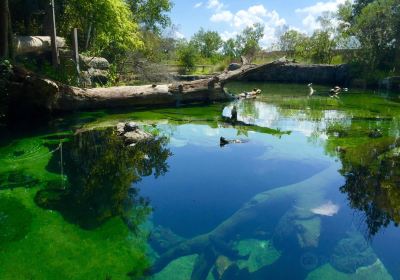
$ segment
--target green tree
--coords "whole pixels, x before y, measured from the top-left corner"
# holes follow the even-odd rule
[[[182,40],[182,41],[178,43],[177,52],[177,56],[180,66],[182,66],[186,72],[189,71],[193,70],[194,66],[195,66],[198,59],[199,55],[198,51],[195,45],[191,42],[187,42],[186,40]]]
[[[360,15],[362,10],[369,4],[375,1],[376,0],[356,0],[353,5],[353,15],[356,16]]]
[[[354,19],[354,23],[352,29],[354,34],[360,42],[361,48],[361,54],[360,59],[362,63],[373,69],[379,68],[385,70],[390,70],[400,62],[400,3],[396,0],[376,0],[363,8],[358,16]]]
[[[210,58],[216,55],[218,51],[222,46],[223,42],[218,32],[212,31],[205,31],[202,27],[192,38],[192,42],[196,47],[200,53],[202,57],[206,58]]]
[[[280,50],[286,52],[286,55],[290,57],[294,57],[296,53],[296,48],[298,48],[299,47],[303,40],[305,40],[306,35],[299,32],[295,30],[288,30],[288,31],[281,35],[278,43]]]
[[[224,42],[223,43],[222,50],[222,54],[226,57],[227,57],[231,59],[235,58],[239,56],[239,53],[236,44],[235,40],[231,38]]]
[[[84,36],[85,47],[90,49],[94,54],[100,54],[105,56],[109,59],[113,61],[117,60],[119,56],[123,55],[126,51],[139,48],[143,46],[142,40],[140,39],[138,26],[133,19],[128,4],[123,0],[95,0],[91,1],[73,0],[69,0],[66,5],[64,14],[61,20],[61,31],[65,34],[69,34],[73,27],[77,27],[83,32]]]
[[[240,54],[249,58],[252,59],[261,48],[259,44],[261,39],[264,35],[264,27],[261,23],[257,23],[252,26],[246,28],[237,36],[236,40],[236,44],[238,51]]]
[[[310,50],[309,56],[313,62],[318,63],[325,63],[330,64],[332,61],[334,50],[336,47],[336,43],[334,38],[332,38],[330,32],[326,31],[319,30],[314,32],[309,41],[309,52]]]
[[[173,3],[169,0],[128,0],[129,5],[134,17],[139,24],[143,26],[145,30],[153,32],[159,34],[161,30],[165,28],[171,24],[171,21],[168,15],[168,11],[169,13],[173,7]]]

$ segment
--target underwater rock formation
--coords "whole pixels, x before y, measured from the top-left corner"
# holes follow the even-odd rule
[[[331,263],[333,267],[339,271],[346,273],[355,273],[358,268],[368,266],[373,264],[377,261],[377,257],[373,250],[365,239],[360,233],[356,232],[350,232],[347,237],[339,241],[339,242],[335,248],[333,254],[331,258]]]
[[[219,256],[223,255],[233,260],[248,259],[245,257],[241,256],[237,250],[232,247],[238,233],[244,228],[249,229],[255,228],[272,217],[260,217],[259,213],[268,213],[281,207],[288,207],[287,213],[284,217],[280,227],[283,232],[287,232],[290,236],[294,236],[296,246],[303,249],[312,248],[318,245],[320,230],[320,218],[311,212],[312,209],[321,204],[325,199],[325,190],[331,187],[337,187],[341,183],[337,175],[337,166],[333,165],[308,179],[298,183],[278,188],[260,193],[252,198],[249,202],[245,203],[239,210],[209,233],[201,235],[180,243],[161,255],[154,265],[153,270],[154,273],[159,272],[173,260],[183,256],[197,254],[199,255],[195,264],[191,277],[192,280],[199,279],[206,279],[210,270],[214,265]],[[281,242],[278,238],[274,238],[274,245],[280,245],[276,248],[284,250],[293,243],[286,240]],[[238,275],[243,272],[234,266],[230,266],[225,273],[231,273]],[[287,234],[282,236],[289,237]]]

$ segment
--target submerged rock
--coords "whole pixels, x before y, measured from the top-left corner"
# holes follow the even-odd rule
[[[241,256],[248,256],[248,260],[242,260],[238,261],[238,266],[240,269],[247,268],[250,273],[254,272],[260,269],[265,266],[270,265],[279,259],[281,255],[281,253],[273,247],[271,241],[264,240],[250,239],[246,239],[238,242],[235,246]]]
[[[377,261],[377,257],[374,252],[365,239],[361,234],[356,232],[348,233],[348,236],[340,241],[335,248],[331,259],[331,263],[333,267],[339,271],[346,273],[355,273],[358,268],[372,265]]]
[[[186,280],[191,279],[191,277],[193,269],[196,259],[198,255],[194,254],[176,259],[170,263],[161,271],[150,278],[152,280],[164,280],[168,279],[181,280]]]
[[[374,280],[378,279],[381,280],[393,280],[393,278],[388,272],[382,262],[378,259],[376,262],[369,266],[361,267],[354,273],[350,274],[341,272],[337,270],[329,264],[326,264],[318,268],[313,271],[307,276],[306,280],[318,280],[322,279],[327,280]]]
[[[163,253],[174,246],[183,241],[185,239],[173,232],[169,228],[165,228],[161,226],[157,226],[151,233],[151,238],[150,242],[152,247],[159,253]]]
[[[219,280],[220,279],[221,279],[224,274],[229,268],[233,263],[228,257],[222,255],[218,257],[215,263],[215,269]]]

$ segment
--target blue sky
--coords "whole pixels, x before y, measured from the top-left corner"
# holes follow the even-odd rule
[[[307,33],[309,33],[318,28],[317,18],[325,11],[335,12],[339,4],[345,3],[345,0],[323,0],[319,1],[313,0],[174,0],[174,7],[171,14],[171,18],[174,24],[178,26],[178,36],[182,36],[189,38],[202,27],[207,30],[213,30],[217,31],[226,39],[234,36],[246,27],[258,22],[262,23],[265,27],[265,35],[261,43],[265,47],[271,46],[277,38],[277,34],[285,26]]]

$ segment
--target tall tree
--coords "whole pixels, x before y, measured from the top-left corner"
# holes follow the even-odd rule
[[[296,49],[299,45],[305,39],[306,35],[299,32],[295,30],[288,30],[288,31],[281,35],[279,39],[279,46],[280,50],[285,52],[287,56],[291,57],[295,57]]]
[[[105,56],[112,61],[116,60],[118,56],[124,55],[126,51],[136,49],[142,46],[143,43],[140,37],[137,23],[133,20],[131,12],[127,3],[123,0],[94,0],[90,1],[74,0],[69,0],[66,5],[64,14],[61,20],[61,30],[63,34],[69,35],[72,29],[76,27],[80,29],[84,35],[82,42],[89,42],[88,46],[93,53]]]
[[[212,31],[206,31],[202,28],[193,36],[192,40],[193,44],[197,47],[201,55],[206,58],[210,58],[216,54],[218,50],[222,47],[223,42],[218,32]]]
[[[158,34],[171,23],[171,21],[167,13],[171,11],[173,4],[170,0],[128,0],[129,5],[133,14],[133,16],[136,20],[145,30],[154,32]]]
[[[234,58],[238,57],[239,54],[237,48],[236,44],[234,39],[230,38],[232,39],[229,39],[223,43],[223,47],[222,52],[225,57]]]
[[[390,70],[396,66],[396,60],[394,59],[397,55],[397,60],[400,59],[400,55],[399,51],[400,45],[400,3],[396,0],[376,0],[369,4],[362,9],[359,15],[355,18],[353,26],[353,31],[361,45],[361,61],[371,69],[379,68],[383,70]]]
[[[264,27],[261,23],[257,23],[252,26],[246,28],[237,36],[236,41],[237,47],[239,51],[240,55],[243,55],[249,58],[253,58],[257,52],[261,49],[260,44],[259,46],[260,41],[264,35]]]

